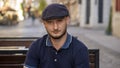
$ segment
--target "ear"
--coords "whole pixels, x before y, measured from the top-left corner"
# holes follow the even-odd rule
[[[66,19],[67,24],[70,24],[70,16],[67,16]]]

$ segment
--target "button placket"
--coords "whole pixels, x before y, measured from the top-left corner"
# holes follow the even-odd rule
[[[58,52],[56,50],[55,54],[56,58],[55,57],[54,62],[57,62],[57,58]]]
[[[55,52],[56,55],[59,53]]]
[[[54,59],[55,62],[57,62],[57,59]]]

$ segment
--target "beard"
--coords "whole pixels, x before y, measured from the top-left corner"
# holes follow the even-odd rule
[[[67,30],[64,30],[59,36],[55,36],[48,32],[48,35],[53,39],[60,39],[61,38],[66,34]]]

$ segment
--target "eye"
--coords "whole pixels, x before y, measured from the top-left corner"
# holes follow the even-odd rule
[[[62,22],[64,20],[62,19],[57,19],[58,22]]]

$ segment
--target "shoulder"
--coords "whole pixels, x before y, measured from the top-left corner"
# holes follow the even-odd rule
[[[88,56],[88,49],[86,45],[81,41],[73,37],[72,40],[72,45],[71,46],[73,50],[71,51],[73,51],[73,55],[74,57],[79,56],[80,57],[84,57]]]
[[[77,39],[78,38],[72,37],[72,44],[78,47],[85,47],[85,45],[82,41]]]
[[[72,43],[71,43],[74,49],[82,50],[83,49],[87,49],[86,45],[81,41],[74,37],[72,37]]]

